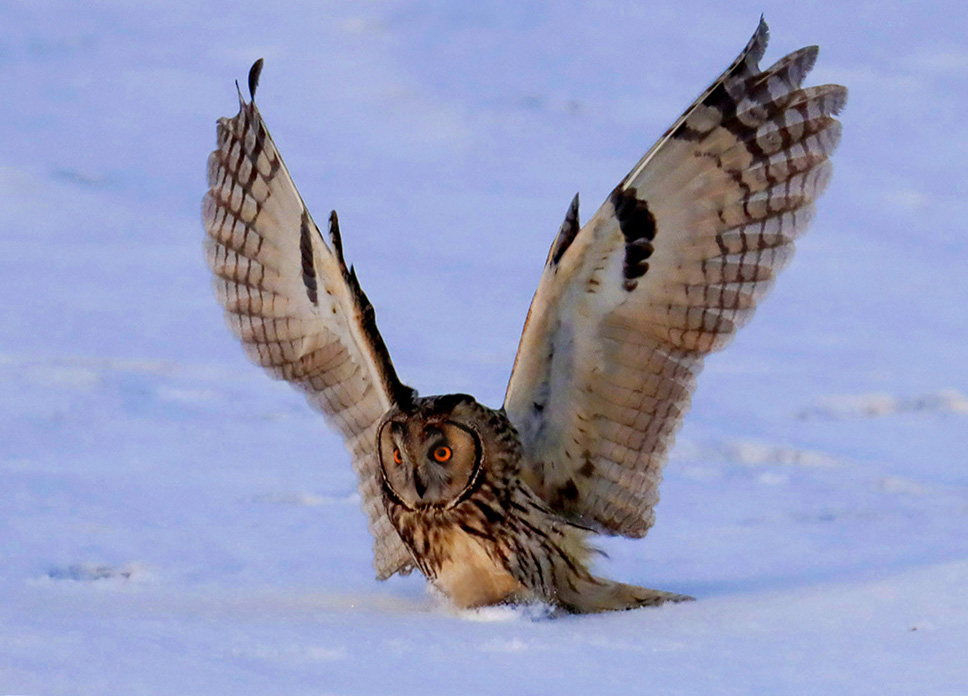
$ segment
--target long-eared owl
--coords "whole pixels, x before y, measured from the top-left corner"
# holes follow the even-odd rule
[[[250,70],[248,103],[239,94],[239,114],[218,120],[217,147],[208,160],[208,191],[203,202],[207,257],[228,322],[250,358],[273,376],[296,385],[342,435],[349,449],[374,542],[374,564],[380,580],[416,568],[461,608],[508,602],[542,601],[575,613],[654,605],[687,597],[600,579],[589,572],[590,533],[643,537],[653,523],[663,465],[687,409],[704,356],[723,347],[750,316],[790,257],[831,174],[829,157],[840,139],[836,115],[846,103],[846,89],[838,85],[800,86],[818,56],[816,46],[799,49],[760,71],[769,31],[762,20],[744,51],[643,156],[584,225],[580,225],[576,195],[552,244],[525,324],[502,408],[493,410],[462,394],[422,398],[399,380],[375,323],[374,310],[344,258],[337,217],[331,212],[325,240],[304,204],[253,100],[263,61]]]

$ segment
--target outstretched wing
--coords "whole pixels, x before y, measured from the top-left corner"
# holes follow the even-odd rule
[[[758,67],[769,33],[763,20],[744,51],[645,155],[585,226],[579,229],[576,199],[550,252],[526,322],[504,403],[508,416],[520,432],[531,468],[523,473],[526,480],[556,511],[601,531],[642,537],[653,523],[663,465],[686,410],[705,355],[724,346],[751,315],[792,253],[795,238],[804,231],[831,171],[828,157],[839,141],[840,125],[833,117],[846,103],[846,89],[837,85],[799,88],[817,56],[817,47],[801,48],[761,73]]]
[[[235,117],[218,119],[217,147],[208,160],[208,191],[203,200],[207,260],[215,276],[215,288],[228,322],[250,359],[275,378],[286,380],[304,392],[310,404],[321,411],[344,438],[359,479],[359,489],[374,539],[374,565],[380,579],[410,568],[411,557],[387,517],[382,500],[380,471],[376,448],[376,428],[385,411],[411,391],[399,382],[376,324],[373,310],[353,272],[344,262],[336,214],[330,214],[328,245],[313,221],[254,104],[254,93],[262,63],[260,58],[250,71],[249,86],[253,101],[246,103],[240,94],[240,111]]]

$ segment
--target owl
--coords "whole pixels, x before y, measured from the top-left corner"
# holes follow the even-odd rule
[[[592,534],[643,537],[653,524],[662,470],[706,355],[723,347],[748,319],[794,251],[794,240],[805,230],[831,173],[830,157],[842,130],[835,117],[846,103],[846,89],[840,85],[800,86],[817,57],[817,46],[799,49],[763,71],[757,67],[767,45],[768,27],[762,20],[745,49],[652,146],[583,226],[576,195],[552,244],[526,320],[502,407],[494,410],[463,394],[422,397],[399,380],[354,269],[345,263],[337,215],[330,213],[325,238],[302,200],[254,102],[263,61],[257,61],[249,73],[250,102],[239,93],[239,114],[217,121],[217,148],[208,159],[208,190],[203,202],[207,258],[227,321],[252,361],[299,388],[342,436],[350,452],[374,545],[374,564],[379,580],[416,568],[458,607],[539,601],[575,613],[627,609],[689,599],[683,595],[605,580],[589,571]]]

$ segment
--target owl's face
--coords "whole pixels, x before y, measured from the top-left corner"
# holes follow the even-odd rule
[[[483,451],[481,434],[475,419],[467,417],[482,408],[468,395],[450,395],[418,399],[406,409],[394,408],[384,418],[378,434],[380,460],[390,492],[409,508],[442,507],[456,504],[471,493],[483,471]]]

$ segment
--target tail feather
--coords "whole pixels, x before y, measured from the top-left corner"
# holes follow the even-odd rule
[[[651,589],[589,576],[574,583],[566,583],[566,587],[559,587],[558,600],[559,605],[573,613],[597,613],[609,611],[619,611],[660,605],[669,602],[677,603],[695,599],[686,595]]]

